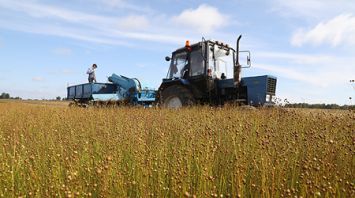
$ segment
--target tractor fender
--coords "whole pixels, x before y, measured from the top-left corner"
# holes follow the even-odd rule
[[[189,80],[185,79],[177,79],[173,80],[169,80],[163,81],[158,90],[161,91],[168,87],[175,85],[181,85],[187,87],[185,88],[189,88],[190,83]]]

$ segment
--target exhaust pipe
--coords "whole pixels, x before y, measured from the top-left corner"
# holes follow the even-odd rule
[[[239,43],[242,36],[243,35],[240,35],[237,40],[236,45],[236,62],[234,66],[234,85],[238,87],[239,87],[240,83],[241,75],[240,77],[241,71],[241,66],[239,62]]]

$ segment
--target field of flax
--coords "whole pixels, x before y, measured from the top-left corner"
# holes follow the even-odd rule
[[[69,108],[64,105],[16,102],[0,102],[0,197],[7,197],[284,197],[355,197],[354,157],[355,141],[355,113],[348,111],[325,111],[291,110],[274,108],[251,110],[232,107],[217,108],[205,107],[195,107],[181,110],[130,108]]]

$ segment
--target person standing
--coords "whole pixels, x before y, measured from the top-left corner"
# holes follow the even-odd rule
[[[88,78],[89,83],[93,83],[94,81],[96,84],[95,68],[96,70],[97,66],[98,65],[94,64],[89,68],[88,67],[87,74],[89,75]]]

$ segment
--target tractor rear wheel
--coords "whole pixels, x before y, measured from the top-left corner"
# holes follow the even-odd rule
[[[178,85],[173,85],[163,90],[160,97],[160,103],[162,107],[171,108],[181,108],[181,107],[193,105],[195,102],[195,100],[191,92],[186,88],[182,86]]]

